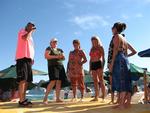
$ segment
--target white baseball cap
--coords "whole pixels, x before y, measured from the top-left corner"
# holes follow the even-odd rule
[[[59,40],[57,38],[53,38],[49,41],[52,42],[57,42]]]

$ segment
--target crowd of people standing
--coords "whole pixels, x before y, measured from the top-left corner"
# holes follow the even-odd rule
[[[73,92],[73,96],[72,101],[76,101],[77,96],[76,95],[77,89],[78,87],[81,93],[81,97],[80,101],[83,101],[85,87],[84,84],[84,73],[83,66],[87,61],[86,55],[82,48],[78,39],[73,40],[73,44],[74,50],[70,51],[68,61],[67,70],[66,68],[67,73],[66,75],[65,69],[63,64],[63,60],[65,60],[65,56],[62,49],[58,48],[57,43],[58,45],[58,41],[56,38],[52,38],[48,47],[46,48],[44,56],[48,63],[48,67],[49,83],[47,87],[43,102],[44,104],[48,104],[48,95],[54,86],[56,90],[56,102],[63,102],[60,98],[60,94],[61,84],[68,82],[68,79],[71,83],[71,85]],[[113,36],[109,46],[108,63],[108,67],[110,74],[111,92],[118,91],[118,104],[115,108],[125,108],[130,106],[131,98],[131,81],[128,57],[132,56],[132,55],[136,54],[136,50],[129,44],[125,38],[125,36],[121,34],[126,28],[126,24],[124,23],[118,22],[113,25],[112,30]],[[34,62],[34,45],[32,37],[32,34],[36,29],[35,25],[30,22],[26,25],[25,29],[21,29],[18,34],[18,42],[16,54],[17,78],[18,83],[19,81],[19,106],[23,107],[27,106],[32,105],[32,102],[25,98],[26,94],[27,87],[29,82],[32,82],[32,66]],[[105,62],[104,48],[100,39],[98,36],[91,36],[91,49],[89,53],[90,58],[89,65],[89,71],[92,76],[94,82],[95,96],[91,101],[98,101],[100,89],[101,87],[102,94],[102,98],[104,101],[105,93],[105,87],[103,75],[103,71]],[[128,53],[128,51],[129,50],[132,52]]]

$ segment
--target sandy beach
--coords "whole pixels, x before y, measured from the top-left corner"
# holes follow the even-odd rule
[[[42,101],[33,101],[34,106],[33,104],[32,108],[20,108],[18,107],[18,103],[8,102],[0,102],[0,113],[86,113],[84,112],[89,113],[150,113],[150,105],[138,104],[138,100],[140,99],[141,95],[142,94],[138,93],[137,94],[133,96],[132,100],[132,104],[131,108],[125,109],[124,110],[118,109],[112,109],[112,106],[114,105],[108,104],[110,100],[110,96],[107,96],[105,102],[101,102],[101,100],[100,100],[97,102],[90,102],[91,98],[86,98],[85,97],[84,102],[70,102],[70,99],[65,100],[63,103],[57,103],[53,101],[50,101],[48,105],[44,105],[43,106]]]

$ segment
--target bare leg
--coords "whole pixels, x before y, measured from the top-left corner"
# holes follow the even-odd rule
[[[103,69],[99,69],[98,71],[98,75],[100,83],[101,83],[102,95],[102,99],[104,99],[106,90],[105,87],[103,76]]]
[[[112,76],[110,76],[109,81],[110,81],[110,85],[111,97],[111,101],[109,103],[110,105],[111,103],[114,104],[114,92],[112,90]]]
[[[119,108],[124,108],[125,107],[125,103],[123,102],[125,102],[126,92],[121,92],[120,95]]]
[[[111,101],[108,103],[111,104],[111,103],[114,104],[114,93],[115,92],[111,91]]]
[[[83,99],[84,95],[84,90],[82,89],[80,89],[81,95],[81,99]]]
[[[25,89],[26,83],[26,81],[24,80],[22,81],[20,81],[19,84],[19,98],[20,102],[23,102],[25,99],[25,94],[24,94],[26,87]]]
[[[92,100],[90,101],[98,101],[99,94],[99,90],[98,79],[96,71],[92,71],[92,73],[94,84],[95,94],[95,98]]]
[[[120,105],[119,104],[121,99],[120,98],[120,94],[121,93],[117,92],[117,98],[116,102],[113,103],[118,105],[113,106],[113,109],[118,108],[119,108]]]
[[[77,79],[78,78],[74,77],[70,79],[71,81],[71,85],[73,93],[73,96],[71,100],[72,102],[76,101],[77,95],[76,97],[77,84]]]
[[[73,102],[77,101],[77,94],[76,96],[77,86],[76,85],[72,85],[73,97],[71,101]]]
[[[46,104],[48,104],[47,100],[48,101],[47,99],[50,92],[54,86],[56,82],[54,79],[52,82],[51,80],[47,87],[45,95],[43,102]]]
[[[84,95],[84,90],[85,88],[83,76],[80,76],[78,79],[78,81],[79,89],[81,93],[81,98],[80,100],[82,103]]]
[[[58,80],[56,82],[56,102],[62,102],[62,100],[60,98],[60,92],[61,86],[61,82],[62,81]]]
[[[76,93],[77,89],[76,85],[72,85],[73,94],[73,98],[76,98]]]
[[[126,103],[125,101],[126,108],[129,108],[131,105],[131,93],[128,92],[126,96]]]
[[[119,104],[120,98],[120,94],[121,93],[117,92],[117,102],[116,100],[115,104]]]
[[[25,85],[24,96],[25,99],[26,97],[26,93],[28,86],[28,82],[26,82]]]

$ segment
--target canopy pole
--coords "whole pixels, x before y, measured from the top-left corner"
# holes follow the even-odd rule
[[[148,100],[147,95],[147,74],[146,76],[147,69],[145,69],[144,72],[144,97],[146,104]]]

